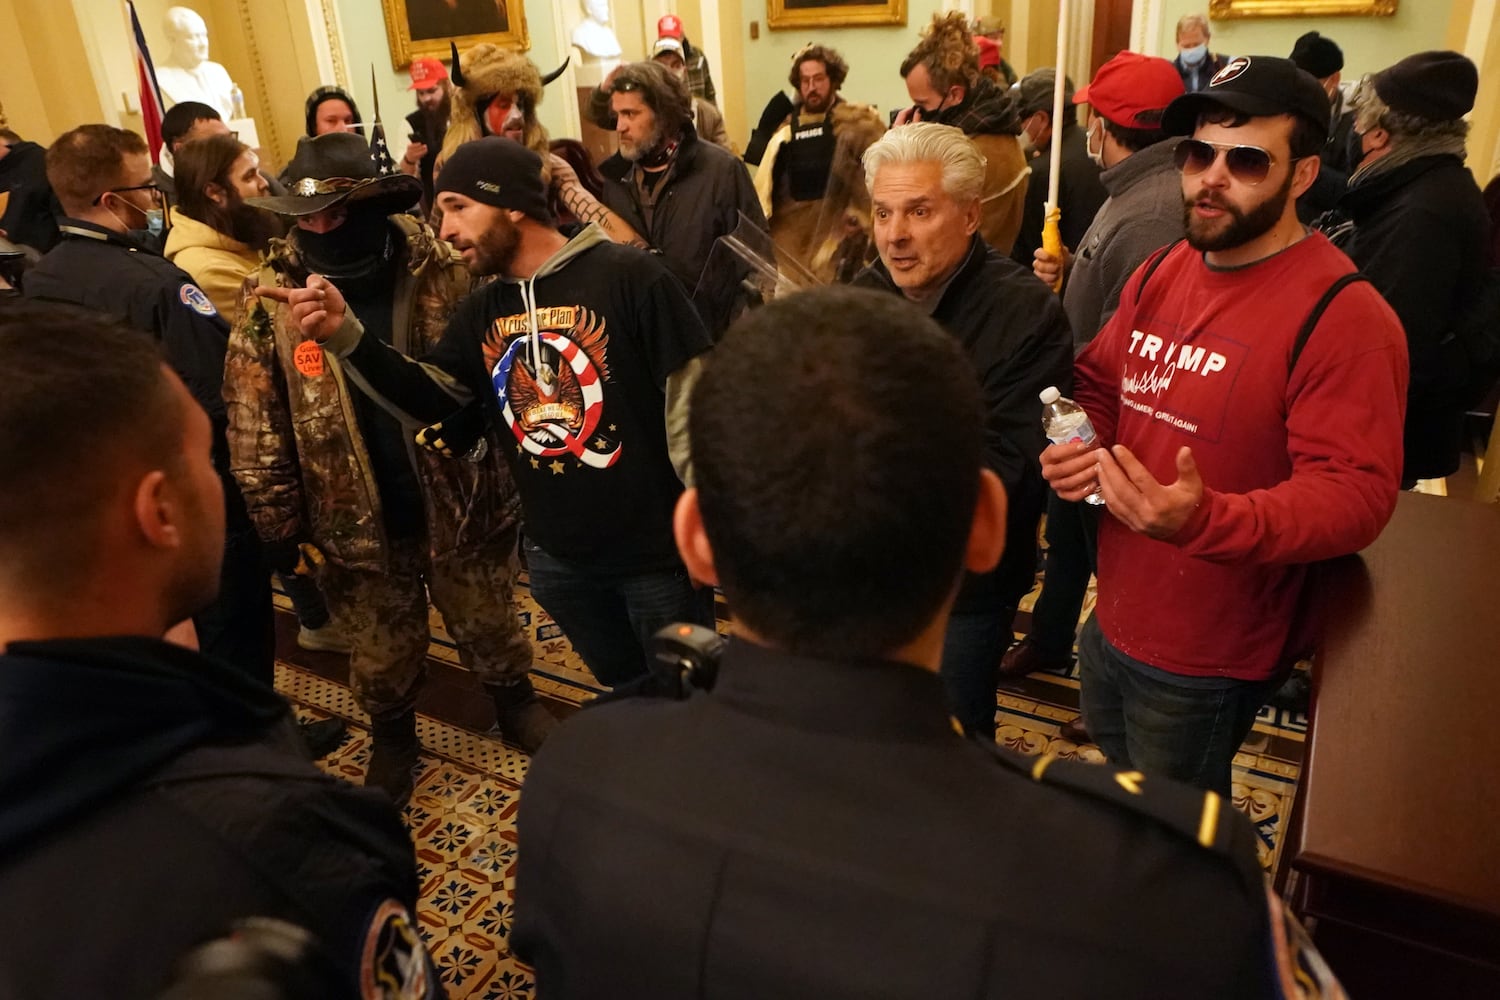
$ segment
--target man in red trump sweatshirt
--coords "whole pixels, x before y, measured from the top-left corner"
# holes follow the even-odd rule
[[[1052,445],[1042,455],[1044,475],[1063,499],[1077,500],[1099,484],[1111,515],[1100,521],[1097,612],[1079,639],[1083,705],[1092,733],[1111,762],[1229,794],[1231,762],[1261,706],[1308,643],[1296,620],[1309,563],[1360,550],[1379,534],[1393,511],[1399,488],[1408,366],[1404,336],[1395,314],[1365,280],[1340,281],[1355,270],[1347,257],[1297,222],[1294,201],[1316,179],[1328,118],[1327,98],[1315,80],[1283,58],[1234,58],[1204,90],[1175,99],[1162,121],[1167,132],[1186,136],[1175,155],[1183,180],[1187,241],[1147,261],[1127,283],[1116,315],[1076,362],[1076,395],[1097,428],[1097,443]]]

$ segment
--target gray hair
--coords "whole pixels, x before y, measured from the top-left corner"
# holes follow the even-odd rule
[[[986,161],[975,145],[959,128],[932,122],[917,122],[890,129],[867,149],[862,159],[867,186],[872,192],[877,173],[884,166],[936,161],[942,168],[942,187],[949,197],[958,202],[979,200],[983,193]]]
[[[1196,27],[1202,30],[1205,39],[1211,38],[1212,33],[1208,20],[1202,13],[1190,13],[1181,17],[1177,23],[1175,37],[1179,38],[1186,28]]]
[[[1363,133],[1379,127],[1390,133],[1393,145],[1402,145],[1412,143],[1422,144],[1437,140],[1465,140],[1471,126],[1463,118],[1436,120],[1392,109],[1381,99],[1370,81],[1366,78],[1356,89],[1350,103],[1354,114],[1354,124],[1357,131]]]

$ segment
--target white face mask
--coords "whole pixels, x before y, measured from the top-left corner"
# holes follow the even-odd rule
[[[1029,118],[1023,121],[1021,131],[1017,137],[1024,155],[1030,158],[1037,148],[1028,126],[1033,119]]]
[[[1103,150],[1103,139],[1102,120],[1097,118],[1089,126],[1086,135],[1086,152],[1090,160],[1101,169],[1105,169]],[[1095,151],[1093,142],[1096,131],[1099,135],[1099,150]]]

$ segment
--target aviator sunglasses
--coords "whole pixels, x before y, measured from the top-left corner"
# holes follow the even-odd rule
[[[1236,180],[1249,185],[1255,185],[1265,180],[1275,159],[1266,149],[1255,146],[1211,142],[1203,140],[1189,138],[1181,141],[1174,151],[1174,163],[1185,176],[1198,174],[1212,167],[1222,151],[1227,169]]]

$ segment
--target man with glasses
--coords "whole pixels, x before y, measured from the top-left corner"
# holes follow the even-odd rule
[[[164,198],[151,179],[152,166],[144,140],[135,132],[94,123],[65,132],[46,152],[47,177],[61,204],[60,241],[25,278],[28,297],[73,303],[111,316],[160,340],[165,357],[209,416],[213,429],[213,458],[225,491],[227,537],[219,597],[193,619],[200,648],[270,685],[273,677],[274,638],[270,592],[260,546],[229,468],[222,386],[229,327],[208,296],[181,270],[159,254]]]
[[[1187,240],[1152,256],[1127,283],[1113,318],[1076,361],[1076,397],[1093,419],[1097,441],[1049,446],[1042,454],[1043,472],[1061,499],[1078,501],[1098,483],[1108,506],[1098,537],[1099,606],[1079,640],[1083,704],[1091,732],[1112,763],[1230,794],[1231,762],[1261,706],[1312,639],[1298,612],[1310,563],[1357,551],[1374,540],[1393,512],[1400,480],[1407,359],[1403,332],[1393,312],[1367,282],[1350,282],[1351,261],[1295,218],[1295,199],[1315,181],[1329,120],[1328,98],[1316,80],[1286,59],[1256,56],[1232,59],[1205,90],[1175,98],[1162,119],[1167,133],[1191,136],[1177,145]]]

